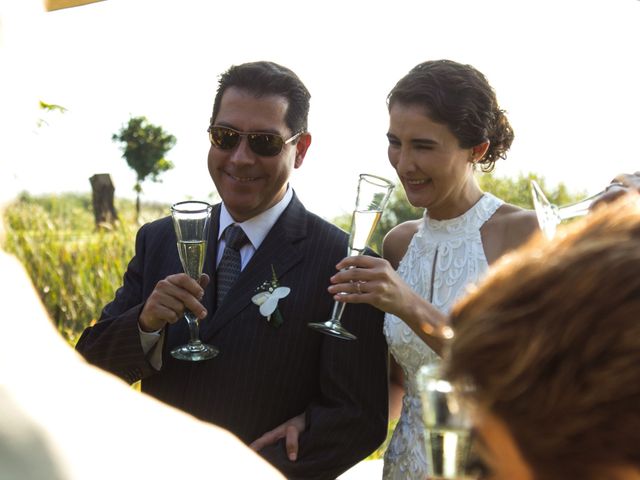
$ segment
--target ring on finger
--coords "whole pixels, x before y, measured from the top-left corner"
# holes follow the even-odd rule
[[[362,294],[361,287],[362,282],[360,281],[356,281],[355,283],[357,291],[358,294]]]

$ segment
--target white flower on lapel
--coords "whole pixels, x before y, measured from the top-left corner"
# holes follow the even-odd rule
[[[251,300],[255,305],[259,306],[259,313],[263,316],[276,328],[280,326],[283,322],[282,316],[277,308],[279,300],[285,298],[291,291],[289,287],[280,286],[272,265],[272,280],[266,281],[257,289],[258,293],[253,296]]]
[[[252,297],[252,302],[260,307],[259,312],[266,317],[270,317],[277,307],[279,300],[286,297],[290,292],[290,287],[278,287],[268,291],[264,291],[257,294]]]

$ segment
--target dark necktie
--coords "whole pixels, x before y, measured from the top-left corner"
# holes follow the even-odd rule
[[[234,224],[229,226],[225,230],[225,235],[226,245],[221,259],[217,269],[217,307],[221,304],[225,296],[237,279],[241,271],[241,259],[239,250],[248,240],[242,228]]]

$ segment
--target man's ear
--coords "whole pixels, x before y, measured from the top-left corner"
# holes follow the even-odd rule
[[[302,164],[312,140],[311,134],[307,132],[301,135],[298,139],[296,145],[296,155],[295,159],[294,168],[299,168]]]

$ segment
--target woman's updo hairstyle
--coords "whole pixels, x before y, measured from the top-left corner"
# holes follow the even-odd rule
[[[449,60],[438,60],[420,63],[396,84],[387,97],[389,110],[395,103],[406,105],[419,105],[425,107],[425,114],[433,121],[447,125],[459,142],[460,148],[470,148],[488,141],[489,147],[485,155],[477,161],[484,173],[492,171],[498,159],[505,159],[514,137],[514,133],[503,110],[499,108],[495,93],[483,74],[470,65],[465,65]]]

